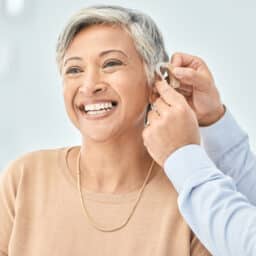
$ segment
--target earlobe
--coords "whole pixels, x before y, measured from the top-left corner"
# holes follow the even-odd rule
[[[149,103],[151,103],[155,102],[156,99],[160,97],[160,96],[154,84],[153,83],[152,88],[150,92],[149,99]]]

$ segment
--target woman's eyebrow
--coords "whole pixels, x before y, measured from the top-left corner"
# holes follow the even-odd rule
[[[68,61],[73,60],[81,60],[82,62],[82,58],[80,57],[69,57],[71,58],[67,58],[64,62],[64,66],[63,64],[64,67],[66,65]]]
[[[123,51],[115,49],[111,49],[109,50],[108,50],[101,52],[99,56],[101,57],[107,54],[114,52],[120,53],[126,57],[127,59],[128,57]]]
[[[115,52],[120,53],[126,57],[127,59],[128,57],[123,51],[115,49],[111,49],[109,50],[108,50],[101,52],[99,56],[101,57],[110,53]],[[73,57],[67,58],[64,62],[63,66],[65,66],[66,65],[68,61],[73,60],[78,60],[82,61],[83,59],[80,57],[75,56]]]

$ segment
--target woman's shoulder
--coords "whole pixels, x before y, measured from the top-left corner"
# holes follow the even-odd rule
[[[10,162],[7,166],[7,168],[10,167],[16,167],[24,165],[37,164],[41,162],[45,162],[45,160],[56,158],[60,152],[66,149],[65,147],[59,147],[61,148],[43,149],[27,152],[21,155],[15,159]]]
[[[42,169],[42,168],[46,170],[51,166],[56,165],[58,165],[59,158],[62,152],[66,151],[66,147],[61,147],[57,148],[47,149],[42,149],[24,153],[15,159],[10,162],[9,163],[4,169],[1,173],[1,179],[8,179],[10,178],[15,180],[19,179],[19,177],[25,173],[36,172],[36,170]]]

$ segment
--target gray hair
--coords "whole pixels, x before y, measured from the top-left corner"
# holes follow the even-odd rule
[[[134,41],[136,49],[142,58],[143,59],[145,71],[150,85],[154,80],[154,71],[158,62],[164,62],[168,61],[168,56],[165,49],[162,35],[154,21],[147,15],[136,10],[115,6],[109,6],[101,5],[99,6],[95,6],[82,9],[79,12],[72,16],[63,31],[59,36],[56,51],[57,63],[60,71],[63,63],[64,56],[68,47],[76,35],[83,29],[92,25],[99,24],[119,25],[128,32]]]

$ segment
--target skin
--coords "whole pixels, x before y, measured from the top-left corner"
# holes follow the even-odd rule
[[[182,53],[177,53],[172,56],[171,63],[176,67],[173,71],[174,75],[181,83],[180,89],[176,91],[163,82],[158,81],[155,85],[157,92],[153,92],[147,84],[142,61],[129,35],[122,28],[105,26],[93,26],[77,34],[66,53],[63,70],[63,91],[66,109],[71,121],[80,131],[82,136],[81,159],[81,169],[86,171],[86,181],[82,180],[82,185],[89,189],[103,192],[120,193],[130,191],[139,187],[142,183],[152,158],[162,167],[167,157],[181,147],[190,144],[200,144],[199,125],[204,126],[212,124],[221,118],[225,111],[211,73],[203,60],[195,56]],[[79,113],[77,105],[83,101],[103,97],[118,101],[118,108],[112,116],[103,120],[93,121],[85,120]],[[150,111],[148,118],[150,125],[144,129],[144,118],[147,104],[153,101],[157,111]],[[78,152],[74,150],[70,155],[68,161],[71,170],[75,177],[75,161]],[[109,59],[115,59],[123,63],[109,67],[104,64]],[[113,52],[102,57],[101,53],[110,49],[121,50],[124,54]],[[67,73],[67,69],[71,67],[79,67],[74,74]],[[67,61],[71,56],[80,58]]]
[[[177,67],[174,69],[175,77],[179,79],[181,83],[181,87],[180,91],[185,97],[190,106],[195,112],[200,126],[208,126],[214,123],[220,119],[224,115],[225,110],[223,105],[213,77],[206,63],[199,57],[183,53],[175,53],[172,57],[171,62],[174,67]]]
[[[64,100],[67,113],[71,121],[81,133],[82,140],[80,169],[82,173],[82,186],[89,190],[107,193],[124,193],[137,189],[142,185],[152,161],[151,157],[143,143],[142,134],[147,105],[153,97],[153,90],[148,84],[141,57],[136,50],[132,39],[126,31],[117,26],[99,25],[94,25],[79,32],[75,37],[65,53],[62,70]],[[89,120],[84,117],[78,107],[81,103],[94,101],[98,99],[110,99],[118,102],[118,106],[112,114],[100,120]],[[76,161],[78,153],[77,147],[68,154],[68,164],[74,178],[76,174]]]
[[[155,83],[160,96],[154,103],[156,111],[150,111],[148,118],[150,124],[143,132],[143,137],[144,143],[151,155],[159,165],[163,167],[165,161],[170,155],[183,146],[191,144],[200,144],[199,126],[208,126],[218,121],[223,116],[225,109],[222,103],[212,75],[209,69],[203,60],[198,57],[183,53],[175,53],[171,59],[171,64],[175,67],[172,73],[180,81],[181,85],[180,89],[176,91],[168,85],[165,81]]]

